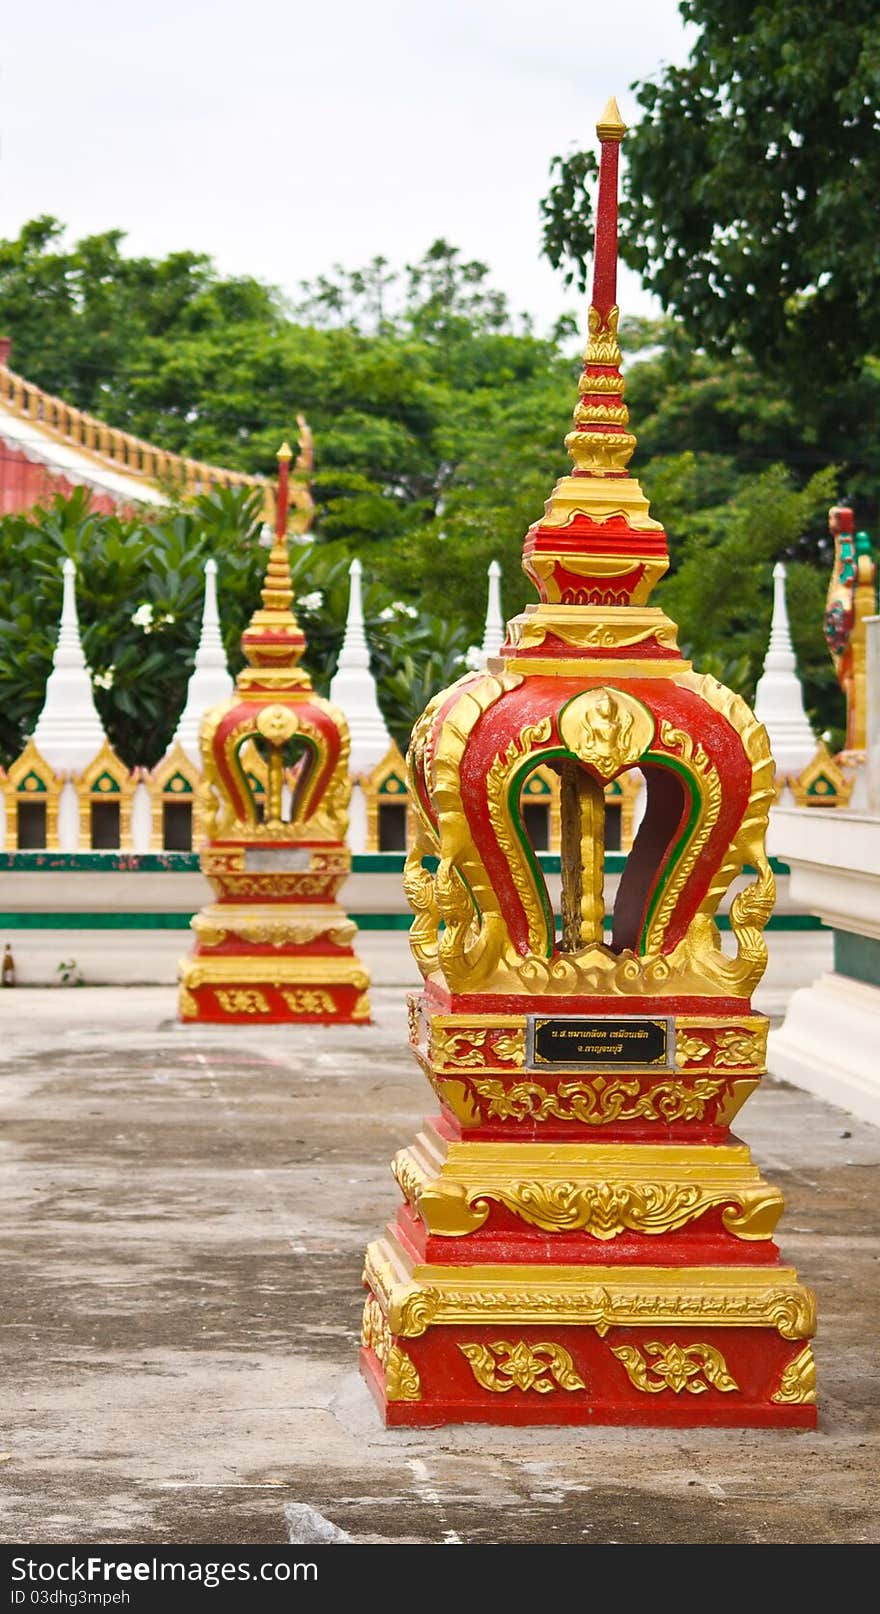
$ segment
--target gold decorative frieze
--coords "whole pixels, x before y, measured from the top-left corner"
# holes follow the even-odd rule
[[[724,1079],[697,1078],[690,1084],[677,1080],[655,1082],[641,1092],[639,1080],[607,1080],[600,1075],[593,1081],[561,1082],[554,1091],[534,1081],[520,1081],[507,1088],[498,1078],[471,1078],[474,1091],[483,1104],[487,1119],[545,1121],[551,1118],[595,1126],[640,1120],[673,1122],[703,1120],[708,1106],[726,1086]]]
[[[720,1148],[692,1145],[620,1145],[609,1160],[605,1144],[448,1143],[435,1132],[421,1132],[412,1147],[399,1151],[391,1165],[400,1188],[432,1234],[460,1238],[484,1226],[494,1203],[528,1224],[549,1232],[581,1232],[600,1241],[610,1241],[628,1231],[648,1235],[670,1234],[719,1207],[725,1230],[743,1240],[770,1239],[783,1207],[782,1194],[763,1180],[743,1144]]]
[[[727,1393],[740,1390],[739,1386],[729,1372],[726,1361],[720,1350],[708,1344],[698,1343],[683,1347],[675,1343],[664,1344],[656,1341],[644,1344],[643,1351],[632,1345],[612,1347],[612,1354],[622,1363],[633,1386],[644,1393],[656,1394],[668,1389],[679,1395],[684,1390],[691,1394],[700,1394],[711,1388]]]
[[[282,956],[277,958],[245,955],[212,957],[200,955],[183,961],[184,982],[190,989],[205,985],[231,985],[248,983],[256,985],[273,985],[277,987],[318,984],[354,986],[358,991],[365,991],[369,984],[368,974],[356,958],[319,955],[286,958]]]
[[[583,1390],[587,1387],[576,1371],[571,1355],[563,1346],[550,1342],[541,1342],[531,1345],[521,1340],[514,1344],[504,1339],[490,1344],[464,1343],[458,1347],[468,1361],[477,1383],[489,1392],[504,1393],[514,1388],[524,1391],[533,1390],[540,1394],[547,1394],[558,1388],[569,1391]]]
[[[563,589],[558,574],[559,567],[573,578],[582,578],[584,591],[597,589],[606,579],[639,577],[632,587],[632,605],[639,608],[646,604],[654,587],[668,568],[668,558],[655,554],[635,558],[623,558],[618,554],[584,554],[576,549],[565,549],[565,538],[561,537],[559,547],[552,550],[534,550],[524,558],[524,568],[535,579],[548,604],[563,605]],[[584,478],[562,478],[551,497],[549,511],[540,525],[545,529],[567,526],[579,516],[592,514],[591,506],[608,506],[609,495],[603,497],[599,491],[603,484]],[[608,517],[625,516],[634,528],[650,528],[651,523],[638,518],[637,507],[631,519],[620,506],[625,502],[647,507],[636,482],[615,480],[610,495],[614,507],[608,507]],[[561,499],[561,508],[557,511],[557,498]],[[667,660],[665,667],[668,676],[670,664]]]
[[[762,1015],[737,1019],[677,1017],[675,1064],[681,1070],[744,1069],[762,1073],[766,1070],[766,1047],[769,1022]]]
[[[334,906],[314,907],[305,911],[301,906],[276,904],[269,907],[226,904],[216,904],[195,915],[190,924],[204,947],[219,946],[231,935],[256,945],[270,945],[277,948],[307,945],[320,938],[340,947],[350,947],[357,933],[356,924],[347,917],[342,909]]]
[[[525,1060],[525,1016],[508,1019],[487,1016],[481,1025],[479,1016],[463,1022],[433,1015],[429,1022],[428,1055],[438,1071],[493,1067],[500,1063],[521,1066]]]
[[[444,1265],[417,1262],[392,1234],[369,1246],[363,1278],[375,1295],[396,1337],[418,1337],[432,1326],[487,1323],[503,1326],[591,1326],[602,1336],[615,1327],[772,1328],[787,1340],[807,1340],[815,1333],[815,1293],[798,1282],[795,1271],[785,1267],[736,1266],[677,1267],[492,1264]]]
[[[657,607],[581,607],[573,621],[570,606],[543,604],[529,607],[508,624],[508,639],[516,651],[541,647],[549,634],[572,648],[597,649],[625,648],[653,640],[665,647],[677,650],[677,630],[675,624]]]

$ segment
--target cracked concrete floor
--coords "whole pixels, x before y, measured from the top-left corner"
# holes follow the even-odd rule
[[[362,1252],[398,1203],[387,1162],[431,1107],[421,1074],[405,1053],[404,982],[412,979],[402,936],[373,953],[375,1025],[344,1030],[184,1029],[174,1024],[174,993],[166,988],[23,989],[0,993],[0,1195],[2,1199],[2,1539],[8,1542],[273,1543],[285,1541],[284,1504],[309,1504],[360,1542],[854,1543],[880,1540],[878,1368],[880,1210],[876,1189],[880,1131],[793,1089],[769,1081],[745,1110],[738,1130],[787,1199],[780,1237],[783,1254],[818,1291],[819,1432],[448,1429],[423,1433],[384,1431],[356,1370]]]

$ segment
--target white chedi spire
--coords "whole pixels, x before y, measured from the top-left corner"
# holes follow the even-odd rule
[[[484,658],[497,656],[504,641],[506,629],[501,609],[500,592],[501,566],[494,559],[490,564],[488,570],[489,585],[484,635],[482,643],[482,654]]]
[[[205,583],[201,631],[192,674],[188,682],[186,700],[170,748],[179,742],[192,761],[200,767],[199,732],[203,716],[210,707],[229,698],[234,686],[227,664],[220,628],[216,588],[217,564],[212,558],[204,563]]]
[[[767,730],[778,775],[799,774],[815,754],[817,743],[804,707],[801,683],[797,675],[795,657],[791,639],[785,593],[786,567],[780,561],[773,568],[774,598],[770,638],[762,674],[756,688],[755,713]]]
[[[55,771],[80,771],[94,758],[105,742],[106,736],[94,702],[91,678],[81,643],[76,603],[75,584],[76,567],[72,559],[66,558],[63,563],[63,602],[58,637],[53,657],[53,667],[47,682],[44,703],[32,736],[41,754]]]
[[[345,633],[336,671],[330,685],[330,698],[343,712],[347,720],[351,737],[351,753],[350,768],[353,775],[368,774],[386,757],[392,743],[378,700],[375,681],[370,669],[369,652],[364,629],[361,580],[363,567],[356,557],[349,566],[350,594]]]

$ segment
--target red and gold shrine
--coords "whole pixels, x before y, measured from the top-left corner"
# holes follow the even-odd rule
[[[247,661],[230,699],[208,710],[202,722],[203,802],[207,840],[200,863],[218,898],[194,917],[195,950],[181,965],[179,1015],[184,1022],[368,1022],[370,1014],[367,971],[352,949],[357,928],[335,899],[350,870],[351,854],[345,843],[351,785],[348,767],[349,731],[343,714],[313,691],[308,675],[298,666],[306,641],[291,609],[293,598],[287,543],[290,450],[285,444],[279,454],[280,473],[275,532],[261,602],[241,640]]]
[[[767,961],[762,932],[775,898],[764,844],[775,771],[765,731],[741,698],[681,658],[674,624],[647,599],[668,565],[665,535],[627,467],[634,445],[623,400],[616,300],[617,159],[624,128],[613,100],[603,115],[593,294],[580,396],[566,445],[574,463],[525,539],[524,565],[541,598],[511,622],[500,656],[435,698],[414,729],[408,761],[419,834],[407,863],[406,888],[415,916],[410,938],[425,984],[410,1000],[410,1042],[441,1107],[392,1167],[405,1200],[393,1225],[366,1252],[362,1368],[388,1424],[419,1426],[465,1421],[513,1423],[815,1426],[814,1296],[782,1261],[774,1237],[783,1195],[765,1180],[730,1124],[765,1072],[766,1021],[749,1003]],[[561,778],[561,923],[524,827],[523,790],[533,769],[552,766]],[[646,808],[605,927],[604,792],[608,782],[637,767],[645,778]],[[724,951],[715,918],[722,896],[741,873],[748,879],[730,906],[731,951]]]

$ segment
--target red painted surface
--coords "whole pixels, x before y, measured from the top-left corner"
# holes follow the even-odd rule
[[[409,1206],[401,1207],[393,1232],[419,1261],[446,1266],[508,1263],[521,1265],[616,1266],[630,1269],[634,1266],[678,1267],[720,1265],[766,1266],[779,1263],[779,1249],[771,1239],[744,1243],[724,1228],[722,1220],[723,1207],[708,1211],[704,1216],[669,1234],[623,1233],[604,1241],[585,1231],[547,1231],[529,1226],[503,1206],[487,1198],[489,1213],[482,1228],[459,1238],[431,1235]]]
[[[26,513],[38,505],[46,505],[57,495],[69,497],[76,485],[41,462],[31,460],[20,450],[3,440],[0,435],[0,515]],[[96,513],[113,514],[120,510],[120,502],[108,494],[91,489],[91,507]]]
[[[783,1370],[800,1352],[804,1343],[788,1341],[770,1328],[611,1328],[602,1338],[593,1327],[554,1326],[550,1337],[567,1351],[585,1388],[569,1390],[555,1386],[544,1394],[532,1389],[487,1390],[478,1384],[460,1345],[524,1342],[535,1347],[549,1338],[546,1327],[509,1325],[432,1327],[420,1337],[394,1339],[416,1365],[423,1393],[419,1401],[386,1401],[383,1374],[372,1350],[361,1350],[362,1369],[388,1426],[427,1427],[458,1422],[482,1422],[505,1425],[604,1425],[816,1428],[816,1405],[773,1402]],[[738,1391],[724,1391],[709,1385],[700,1393],[658,1387],[655,1392],[636,1389],[613,1349],[635,1345],[650,1363],[647,1346],[655,1342],[681,1346],[715,1344],[721,1351]]]
[[[354,1014],[355,1006],[362,993],[349,986],[329,985],[322,982],[313,987],[298,988],[288,985],[283,989],[270,983],[242,979],[238,984],[233,980],[220,987],[205,985],[188,989],[197,1006],[197,1014],[180,1013],[183,1023],[222,1023],[256,1025],[261,1023],[322,1024],[369,1024],[368,1019]],[[237,991],[258,992],[267,1005],[266,1009],[255,1012],[237,1012],[224,1008],[219,992],[229,993]],[[319,991],[332,999],[333,1007],[316,1012],[292,1008],[283,992]]]

